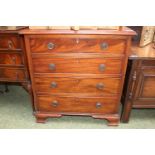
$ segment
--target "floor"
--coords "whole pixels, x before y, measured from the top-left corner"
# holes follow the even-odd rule
[[[40,128],[47,129],[99,129],[105,129],[103,128],[110,129],[114,128],[117,129],[122,129],[126,128],[128,129],[155,128],[155,109],[146,109],[140,110],[134,109],[131,114],[130,122],[126,124],[127,123],[122,123],[117,127],[111,127],[107,126],[106,122],[107,121],[103,120],[94,119],[90,117],[82,117],[78,116],[70,117],[72,116],[67,116],[60,118],[51,118],[44,124],[35,123],[35,118],[32,113],[30,98],[28,94],[22,87],[18,86],[9,86],[9,92],[7,93],[1,94],[0,92],[0,128],[3,129],[24,129],[22,128],[29,129],[42,129]],[[0,90],[1,88],[3,86],[0,86]]]

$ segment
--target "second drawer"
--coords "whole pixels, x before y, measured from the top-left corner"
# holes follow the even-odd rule
[[[22,54],[17,54],[9,53],[11,54],[7,53],[0,53],[0,64],[1,66],[4,65],[2,66],[9,65],[13,66],[11,65],[16,66],[23,66],[23,59],[21,55]]]
[[[73,73],[98,74],[103,74],[101,73],[108,74],[121,74],[122,58],[78,58],[48,58],[43,56],[39,58],[34,58],[33,61],[34,72],[37,73]]]

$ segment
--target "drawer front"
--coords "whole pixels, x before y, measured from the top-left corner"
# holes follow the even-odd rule
[[[0,79],[4,79],[9,80],[11,81],[12,79],[12,81],[25,80],[25,74],[24,69],[14,69],[4,68],[0,68]]]
[[[12,54],[4,53],[0,53],[0,65],[10,65],[19,66],[23,65],[23,59],[21,54],[16,54],[10,53]]]
[[[150,67],[153,68],[151,67],[155,68],[155,60],[144,60],[140,63],[142,63],[142,68],[145,67]]]
[[[35,80],[36,90],[37,92],[56,93],[92,93],[99,94],[99,93],[112,95],[114,94],[118,94],[120,89],[120,85],[121,81],[120,78],[113,78],[109,77],[105,78],[82,78],[78,77],[62,78],[58,77],[52,78],[54,77],[49,78],[43,77],[37,77],[33,80]]]
[[[7,50],[5,49],[10,50],[22,49],[21,48],[20,40],[19,36],[9,35],[11,36],[7,35],[0,35],[0,50]]]
[[[63,113],[63,112],[88,113],[104,113],[108,114],[110,113],[114,113],[117,111],[118,107],[117,103],[118,99],[114,97],[112,98],[91,97],[92,98],[86,97],[78,98],[74,97],[70,97],[46,96],[38,96],[38,110],[44,112],[58,112]]]
[[[91,36],[88,37],[90,38],[69,38],[62,36],[58,37],[60,38],[55,38],[51,36],[52,37],[36,38],[31,38],[30,41],[30,47],[32,52],[41,53],[61,52],[107,52],[112,53],[123,54],[125,49],[125,40],[121,39],[95,38],[91,38]]]
[[[40,58],[37,58],[33,59],[33,65],[35,74],[36,73],[82,73],[99,74],[103,74],[101,73],[108,74],[120,74],[121,72],[122,60],[121,58],[119,59],[93,58],[86,58],[81,59],[73,58],[48,58],[44,59],[44,57]]]

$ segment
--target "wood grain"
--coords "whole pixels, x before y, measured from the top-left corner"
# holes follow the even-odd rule
[[[117,110],[116,106],[117,104],[117,98],[113,97],[113,98],[95,98],[91,97],[93,98],[88,97],[90,98],[84,97],[86,98],[73,97],[55,96],[38,96],[38,111],[49,112],[65,112],[88,113],[109,114],[115,113]],[[54,101],[56,101],[58,102],[58,106],[53,106],[52,102]],[[96,105],[98,103],[102,104],[101,105],[101,107],[97,108]]]
[[[30,43],[31,51],[35,53],[42,53],[61,52],[76,52],[74,53],[79,52],[101,52],[106,53],[106,52],[110,53],[123,54],[125,49],[125,44],[126,40],[121,39],[117,39],[99,38],[82,38],[82,36],[81,36],[74,38],[74,36],[71,36],[72,38],[69,37],[69,35],[67,39],[66,37],[62,35],[63,36],[59,36],[59,38],[55,37],[46,38],[42,38],[40,35],[40,38],[31,38]],[[105,43],[109,46],[107,48],[103,49],[102,50],[101,46],[104,42]],[[48,44],[50,44],[50,43],[54,44],[54,48],[52,49],[48,49]]]
[[[108,78],[95,78],[79,77],[63,78],[65,77],[60,78],[54,77],[56,78],[50,77],[52,78],[41,77],[37,77],[35,78],[36,90],[37,92],[48,93],[88,93],[92,93],[96,95],[101,93],[103,95],[109,95],[113,96],[114,94],[118,94],[120,90],[120,86],[121,80],[120,78],[106,77]]]

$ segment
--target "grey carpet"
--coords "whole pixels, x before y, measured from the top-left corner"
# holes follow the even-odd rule
[[[32,113],[31,103],[30,98],[28,94],[22,87],[18,86],[9,86],[9,91],[8,93],[0,94],[0,128],[3,129],[21,129],[25,128],[27,129],[31,128],[38,129],[44,128],[47,129],[80,129],[78,128],[87,129],[103,129],[105,128],[110,129],[114,128],[116,129],[131,128],[135,129],[146,128],[155,128],[155,109],[144,109],[138,110],[136,109],[132,110],[130,121],[130,122],[126,124],[122,123],[117,127],[108,127],[105,120],[94,119],[90,117],[72,116],[67,116],[60,118],[51,118],[44,124],[35,123],[35,118]]]

